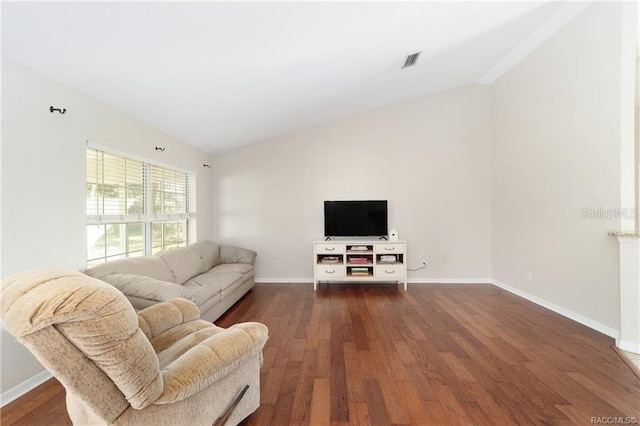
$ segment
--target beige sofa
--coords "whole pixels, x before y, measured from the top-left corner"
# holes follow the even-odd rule
[[[257,322],[238,323],[224,329],[202,319],[196,305],[186,299],[175,299],[155,305],[136,313],[123,294],[107,283],[74,271],[60,270],[37,270],[15,274],[3,280],[0,293],[0,314],[4,328],[29,349],[65,387],[68,413],[74,425],[194,425],[211,425],[231,408],[235,399],[243,395],[228,419],[227,425],[236,425],[260,406],[260,368],[263,359],[262,350],[268,338],[268,328]]]
[[[254,262],[257,252],[236,246],[221,244],[211,241],[201,241],[185,247],[168,250],[152,256],[124,258],[99,264],[84,271],[87,275],[105,281],[120,290],[129,300],[137,311],[173,298],[185,298],[195,302],[201,313],[201,318],[213,322],[235,303],[254,286]]]

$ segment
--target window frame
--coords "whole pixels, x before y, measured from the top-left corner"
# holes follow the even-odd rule
[[[89,267],[116,258],[129,257],[133,253],[139,254],[139,250],[129,251],[129,240],[128,227],[125,226],[125,241],[121,242],[126,248],[124,252],[110,255],[107,240],[107,227],[103,234],[105,238],[103,256],[89,258],[90,250],[89,227],[94,226],[123,225],[138,223],[142,224],[142,256],[154,254],[171,246],[181,247],[189,244],[195,240],[196,230],[196,208],[195,199],[196,173],[183,169],[142,158],[87,141],[85,149],[85,181],[87,228],[86,262]],[[99,182],[89,182],[89,161],[90,149],[105,154],[141,164],[142,174],[142,199],[143,208],[142,213],[120,214],[102,214],[96,209],[95,214],[89,214],[89,199],[90,193],[88,189],[89,184],[99,185]],[[168,213],[154,211],[151,183],[152,170],[159,169],[163,171],[169,171],[173,175],[184,175],[184,184],[178,178],[176,187],[184,186],[184,191],[175,192],[177,200],[184,194],[184,211]],[[163,236],[159,251],[157,243],[154,248],[153,224],[160,224],[163,230],[162,236],[167,223],[176,222],[176,226],[180,226],[180,221],[184,221],[184,239],[177,242],[165,243]],[[165,180],[161,182],[163,204],[166,195],[173,192],[164,190]],[[129,188],[126,177],[122,185],[118,185],[118,190],[122,190],[123,185],[125,191]],[[104,175],[104,162],[101,169]],[[121,200],[122,196],[115,199]]]

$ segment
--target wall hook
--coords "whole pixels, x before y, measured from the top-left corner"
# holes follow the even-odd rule
[[[162,147],[157,147],[156,145],[155,150],[158,151],[162,151],[164,152],[166,148]]]
[[[57,108],[52,107],[54,106],[50,106],[50,112],[53,113],[55,111],[59,112],[60,114],[64,114],[66,112],[66,108],[61,108],[63,109]]]
[[[207,164],[203,164],[203,167],[211,168],[212,166],[213,165]]]

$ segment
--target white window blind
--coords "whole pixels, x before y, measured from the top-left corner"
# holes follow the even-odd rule
[[[123,219],[127,216],[144,214],[144,167],[142,162],[109,154],[92,148],[87,148],[87,214],[97,222],[119,218]]]
[[[89,265],[116,258],[149,254],[175,247],[188,245],[190,222],[195,221],[195,212],[190,207],[191,191],[195,177],[187,173],[167,168],[88,147],[86,152],[87,170],[86,190],[87,194],[87,261]]]
[[[151,201],[151,213],[156,214],[165,214],[188,213],[188,175],[161,167],[155,166],[149,166],[148,170],[150,187]]]

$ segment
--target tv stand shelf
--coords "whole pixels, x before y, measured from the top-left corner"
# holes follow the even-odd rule
[[[403,285],[405,292],[407,288],[406,249],[406,241],[355,240],[314,241],[314,291],[317,290],[317,283],[323,281],[329,282],[374,281],[394,281]]]

